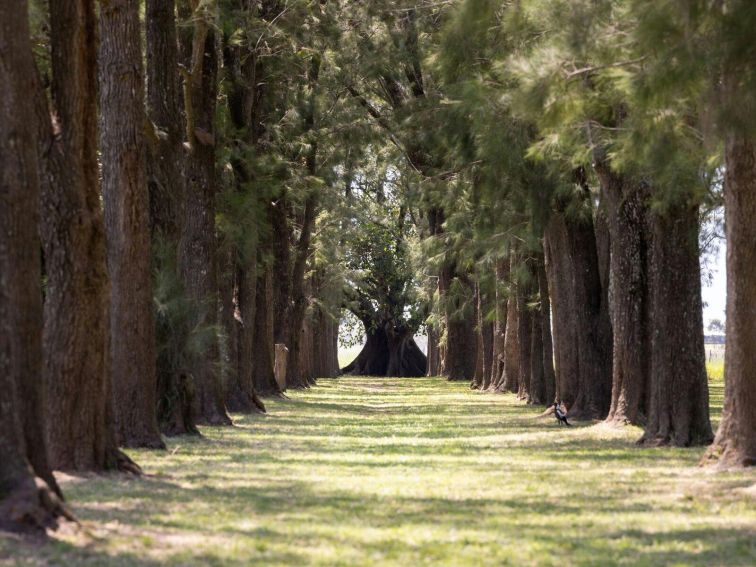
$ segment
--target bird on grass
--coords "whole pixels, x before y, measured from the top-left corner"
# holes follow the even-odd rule
[[[568,422],[566,413],[562,411],[559,403],[555,401],[554,406],[554,413],[559,425],[563,423],[567,426],[571,426],[572,425]]]

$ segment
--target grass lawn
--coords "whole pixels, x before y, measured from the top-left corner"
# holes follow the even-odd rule
[[[756,471],[716,472],[696,466],[703,449],[640,449],[634,445],[640,429],[618,430],[588,423],[565,429],[510,396],[471,392],[467,385],[431,379],[338,378],[321,381],[313,390],[289,393],[290,400],[268,401],[269,416],[235,416],[235,428],[203,428],[204,439],[170,439],[168,452],[131,452],[150,475],[137,480],[119,476],[64,478],[63,487],[85,529],[55,534],[49,544],[37,545],[0,536],[0,565],[345,565],[649,565],[756,566]],[[712,384],[713,415],[719,417],[722,391],[720,379]]]

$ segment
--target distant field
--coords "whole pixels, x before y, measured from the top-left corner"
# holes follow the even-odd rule
[[[705,347],[706,354],[706,358],[707,362],[723,361],[724,359],[725,345],[719,344],[706,344]]]

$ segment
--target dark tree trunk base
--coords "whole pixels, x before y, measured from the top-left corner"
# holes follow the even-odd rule
[[[256,393],[251,394],[245,394],[239,391],[238,395],[231,397],[227,401],[227,408],[230,412],[246,414],[261,413],[266,413],[266,409],[264,403]]]
[[[56,530],[61,520],[77,522],[77,520],[47,483],[38,477],[26,477],[19,485],[12,489],[0,502],[0,530],[35,535],[43,535],[49,529]]]
[[[109,455],[108,464],[108,468],[120,472],[131,474],[135,476],[140,476],[144,473],[140,466],[136,463],[122,451],[116,449]]]
[[[200,435],[193,418],[192,407],[194,392],[193,380],[187,373],[180,373],[177,378],[164,378],[158,382],[161,388],[158,405],[158,417],[161,431],[165,436]]]
[[[427,359],[411,336],[389,337],[383,329],[377,329],[367,335],[366,343],[359,355],[348,365],[341,370],[343,374],[367,376],[406,377],[420,377],[426,375]]]
[[[650,213],[651,243],[649,250],[649,291],[650,301],[651,365],[648,382],[647,425],[639,444],[655,446],[670,445],[683,447],[709,444],[713,438],[709,415],[709,391],[705,365],[698,237],[698,207],[678,206],[667,209],[663,215],[655,212]]]

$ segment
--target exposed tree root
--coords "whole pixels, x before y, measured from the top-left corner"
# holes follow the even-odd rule
[[[56,530],[62,520],[78,523],[75,517],[68,509],[63,502],[44,480],[36,477],[26,479],[11,491],[0,503],[0,529],[18,533],[37,535],[44,535],[47,530]]]

